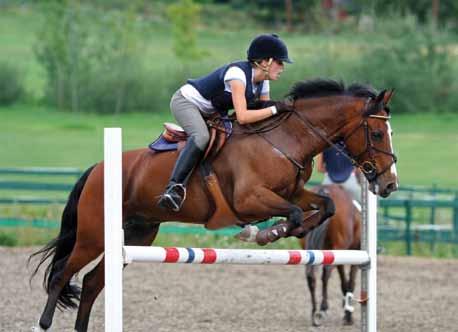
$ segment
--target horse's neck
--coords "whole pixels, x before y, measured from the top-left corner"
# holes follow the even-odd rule
[[[328,97],[298,100],[296,103],[296,108],[301,115],[307,120],[314,129],[309,128],[305,128],[307,132],[307,142],[305,142],[306,156],[313,157],[326,149],[329,145],[329,141],[335,142],[340,137],[345,137],[348,132],[353,128],[353,124],[357,124],[360,114],[356,110],[363,106],[363,101],[358,100],[353,97],[343,96],[338,96],[334,97]]]

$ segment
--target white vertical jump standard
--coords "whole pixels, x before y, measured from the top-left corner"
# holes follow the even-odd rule
[[[105,331],[116,332],[122,332],[123,322],[122,283],[123,258],[122,253],[124,242],[124,237],[122,227],[122,135],[121,128],[106,128],[104,131],[104,233],[105,285]]]
[[[208,264],[244,264],[251,265],[258,264],[281,265],[295,264],[304,265],[335,265],[344,264],[359,265],[363,266],[361,292],[363,300],[362,311],[361,330],[367,332],[376,332],[376,197],[367,191],[367,186],[364,187],[363,204],[362,250],[282,250],[189,248],[173,248],[124,246],[124,237],[122,227],[122,157],[121,128],[105,128],[104,145],[104,176],[106,180],[104,185],[105,223],[105,332],[122,332],[123,323],[122,316],[122,275],[124,263],[139,262]]]
[[[373,193],[368,190],[368,183],[362,174],[360,175],[362,186],[362,200],[361,198],[362,211],[361,250],[367,252],[370,258],[370,262],[362,267],[361,280],[361,331],[377,332],[377,198]]]

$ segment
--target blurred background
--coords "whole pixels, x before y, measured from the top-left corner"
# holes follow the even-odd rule
[[[163,121],[173,121],[168,106],[171,95],[189,78],[206,74],[222,64],[244,58],[250,41],[260,33],[277,33],[288,45],[294,64],[288,65],[280,81],[273,82],[271,87],[273,99],[282,98],[296,81],[318,77],[371,84],[377,89],[394,88],[396,92],[391,104],[394,147],[397,153],[401,190],[388,200],[380,200],[380,241],[386,254],[410,254],[441,257],[458,257],[458,178],[456,174],[458,163],[458,3],[454,0],[372,0],[265,0],[253,1],[231,0],[182,0],[176,1],[120,0],[38,1],[0,0],[0,245],[41,245],[56,235],[63,202],[81,171],[102,159],[103,127],[118,126],[123,128],[124,149],[145,147],[161,133]],[[232,244],[230,233],[218,232],[211,235],[181,234],[176,230],[164,228],[157,243],[219,246]],[[313,184],[321,180],[321,173],[313,174]],[[298,246],[285,241],[283,246]]]

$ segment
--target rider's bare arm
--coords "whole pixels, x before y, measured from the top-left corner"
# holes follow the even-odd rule
[[[245,87],[244,83],[238,80],[231,80],[230,83],[232,94],[232,98],[237,120],[240,124],[247,124],[259,121],[267,118],[273,115],[274,113],[271,107],[255,110],[247,110],[247,104],[245,96]]]

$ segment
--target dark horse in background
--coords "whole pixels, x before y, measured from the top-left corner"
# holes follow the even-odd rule
[[[287,223],[281,226],[282,233],[274,225],[270,235],[276,234],[270,241],[291,235],[302,236],[334,213],[334,205],[329,197],[317,194],[303,188],[312,173],[313,157],[338,140],[344,140],[349,152],[357,165],[364,171],[374,193],[385,197],[397,189],[398,183],[395,167],[396,158],[392,148],[387,104],[392,95],[392,91],[377,93],[371,88],[361,85],[353,85],[347,88],[341,83],[324,80],[316,80],[296,83],[288,95],[293,102],[294,110],[263,121],[254,126],[247,127],[234,123],[234,132],[221,151],[213,161],[211,167],[218,178],[225,198],[240,221],[246,224],[276,216],[286,217]],[[87,331],[91,309],[96,298],[104,286],[104,262],[103,258],[83,279],[81,294],[76,286],[70,283],[72,277],[86,265],[104,252],[104,187],[103,166],[102,162],[90,168],[83,174],[72,191],[63,213],[60,233],[57,238],[35,254],[41,254],[41,259],[33,275],[47,259],[51,258],[44,277],[44,286],[49,296],[39,321],[40,329],[47,330],[51,325],[56,306],[63,308],[78,308],[75,331]],[[159,209],[156,205],[159,195],[163,192],[178,154],[177,151],[157,153],[145,148],[123,153],[123,224],[126,245],[149,246],[155,238],[163,221],[178,221],[205,225],[216,209],[205,187],[200,172],[194,172],[187,186],[187,198],[180,212],[169,212]]]
[[[361,208],[358,202],[354,201],[349,193],[343,188],[336,184],[315,187],[311,190],[319,194],[329,196],[333,201],[335,205],[335,214],[317,227],[312,230],[304,237],[299,240],[302,248],[308,250],[360,250],[361,232]],[[327,265],[322,265],[322,299],[319,311],[317,311],[316,296],[315,291],[317,284],[315,274],[316,266],[310,265],[306,267],[306,277],[311,296],[312,308],[312,322],[314,326],[320,326],[327,313],[328,307],[328,282],[332,272],[333,266]],[[344,264],[337,266],[341,283],[341,290],[343,295],[344,317],[344,324],[349,325],[353,324],[352,312],[353,310],[352,304],[356,275],[358,268],[356,265],[350,265],[349,278],[346,277]]]

